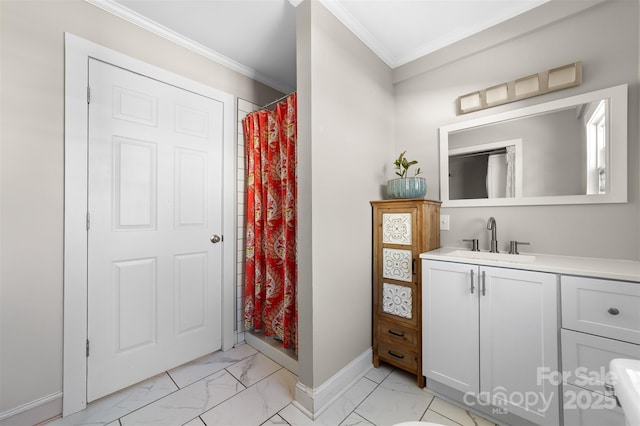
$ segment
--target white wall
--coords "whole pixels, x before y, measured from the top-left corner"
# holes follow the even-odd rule
[[[262,105],[278,97],[279,92],[163,39],[80,0],[20,1],[1,0],[0,4],[1,84],[0,185],[0,245],[2,254],[0,272],[0,415],[47,396],[59,394],[62,388],[63,202],[63,108],[64,54],[63,33],[69,32],[136,58]]]
[[[381,188],[395,157],[393,145],[394,106],[391,70],[330,13],[319,1],[308,1],[298,6],[298,66],[299,218],[299,302],[300,318],[299,381],[310,387],[317,388],[348,364],[371,347],[371,286],[372,274],[371,208],[369,201],[382,198]]]
[[[638,69],[639,65],[638,45],[639,37],[638,1],[613,0],[604,2],[571,16],[535,29],[522,24],[523,33],[513,33],[513,38],[460,56],[439,66],[428,68],[428,57],[395,71],[396,83],[396,146],[399,151],[405,150],[419,160],[428,180],[428,198],[439,199],[438,128],[458,121],[625,83],[629,83],[628,174],[628,204],[596,205],[460,208],[444,208],[441,213],[451,215],[451,231],[441,231],[442,246],[466,246],[462,238],[480,238],[482,249],[488,249],[487,219],[494,215],[498,224],[498,239],[503,251],[507,250],[509,240],[528,241],[532,244],[526,251],[555,254],[639,260],[640,256],[639,221],[640,212],[639,189]],[[578,60],[583,61],[583,84],[577,87],[457,117],[455,113],[455,99],[460,95]],[[569,2],[550,2],[549,7],[571,7]],[[420,74],[415,67],[423,67],[426,71]],[[447,52],[439,52],[441,58]],[[498,28],[490,30],[495,34]]]

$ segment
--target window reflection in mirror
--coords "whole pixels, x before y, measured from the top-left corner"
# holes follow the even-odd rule
[[[584,116],[585,122],[584,129],[585,127],[587,158],[587,194],[603,194],[607,192],[607,164],[608,160],[607,127],[608,103],[605,99],[591,103],[586,106]]]

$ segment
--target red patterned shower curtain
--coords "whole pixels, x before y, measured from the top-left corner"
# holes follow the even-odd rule
[[[296,146],[297,138],[296,115],[296,93],[278,104],[273,111],[264,110],[248,114],[244,121],[247,166],[246,243],[245,306],[244,314],[245,326],[248,330],[264,331],[265,336],[271,336],[281,340],[285,348],[291,347],[297,350],[297,258],[296,239],[297,217]]]

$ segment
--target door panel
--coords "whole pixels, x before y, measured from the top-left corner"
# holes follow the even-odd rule
[[[90,401],[221,348],[221,312],[222,246],[210,243],[210,235],[222,233],[222,103],[102,62],[91,60],[88,67],[91,96],[89,108],[89,203],[90,226],[88,234],[88,336],[90,344],[87,379],[87,397]]]
[[[492,404],[497,407],[506,408],[509,412],[539,424],[557,424],[559,417],[558,386],[544,378],[545,374],[558,371],[558,332],[556,278],[555,274],[499,268],[481,267],[480,326],[480,388],[481,394],[492,395]],[[521,402],[520,395],[526,400]]]
[[[423,260],[423,332],[425,337],[423,343],[423,363],[425,376],[452,387],[462,392],[477,392],[479,388],[479,365],[478,361],[479,333],[479,314],[477,266],[473,265]]]

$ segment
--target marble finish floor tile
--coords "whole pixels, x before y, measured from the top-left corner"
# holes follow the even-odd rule
[[[376,426],[371,423],[357,414],[353,413],[343,421],[339,426]]]
[[[225,352],[218,351],[195,360],[170,370],[168,372],[171,377],[180,388],[182,388],[203,378],[219,371],[257,353],[255,349],[246,344],[241,344]]]
[[[213,353],[89,404],[86,410],[64,418],[51,421],[47,425],[83,425],[128,426],[132,425],[211,426],[217,425],[270,426],[338,425],[343,426],[385,426],[407,421],[426,421],[448,426],[496,426],[492,422],[434,395],[430,390],[417,388],[413,375],[384,364],[378,368],[372,368],[326,408],[314,421],[309,418],[292,403],[297,379],[295,375],[247,344],[242,344],[229,351]]]
[[[279,370],[281,366],[261,353],[256,353],[228,367],[227,370],[230,373],[245,386],[248,387]]]
[[[445,426],[460,426],[459,424],[448,418],[436,412],[429,409],[422,418],[421,421],[425,422],[429,422]]]
[[[255,425],[260,425],[275,415],[292,401],[295,393],[296,377],[286,369],[282,368],[275,373],[208,411],[201,416],[206,425],[224,425],[229,426],[238,425],[242,426]]]
[[[463,426],[491,426],[494,424],[468,411],[440,398],[435,397],[428,409],[437,413]]]
[[[264,423],[263,426],[289,426],[289,425],[280,415],[276,414]]]
[[[48,426],[104,425],[115,420],[118,425],[117,419],[129,413],[164,397],[179,389],[165,372],[135,385],[129,387],[88,404],[86,409],[80,412],[47,423]]]
[[[395,370],[385,378],[375,390],[355,411],[359,415],[375,425],[391,425],[402,422],[417,421],[423,416],[432,400],[434,395],[417,387],[415,383],[415,376],[400,370]]]
[[[383,362],[378,368],[372,367],[365,375],[365,377],[379,384],[390,374],[393,369],[391,366]]]
[[[319,425],[332,426],[337,425],[344,421],[353,411],[363,401],[373,392],[378,384],[364,377],[359,380],[335,401],[330,404],[314,421],[305,415],[305,414],[292,404],[284,408],[279,414],[292,426],[315,425]]]
[[[135,425],[170,426],[181,425],[190,421],[246,388],[225,370],[224,370],[207,377],[179,390],[168,396],[121,418],[122,426]]]

